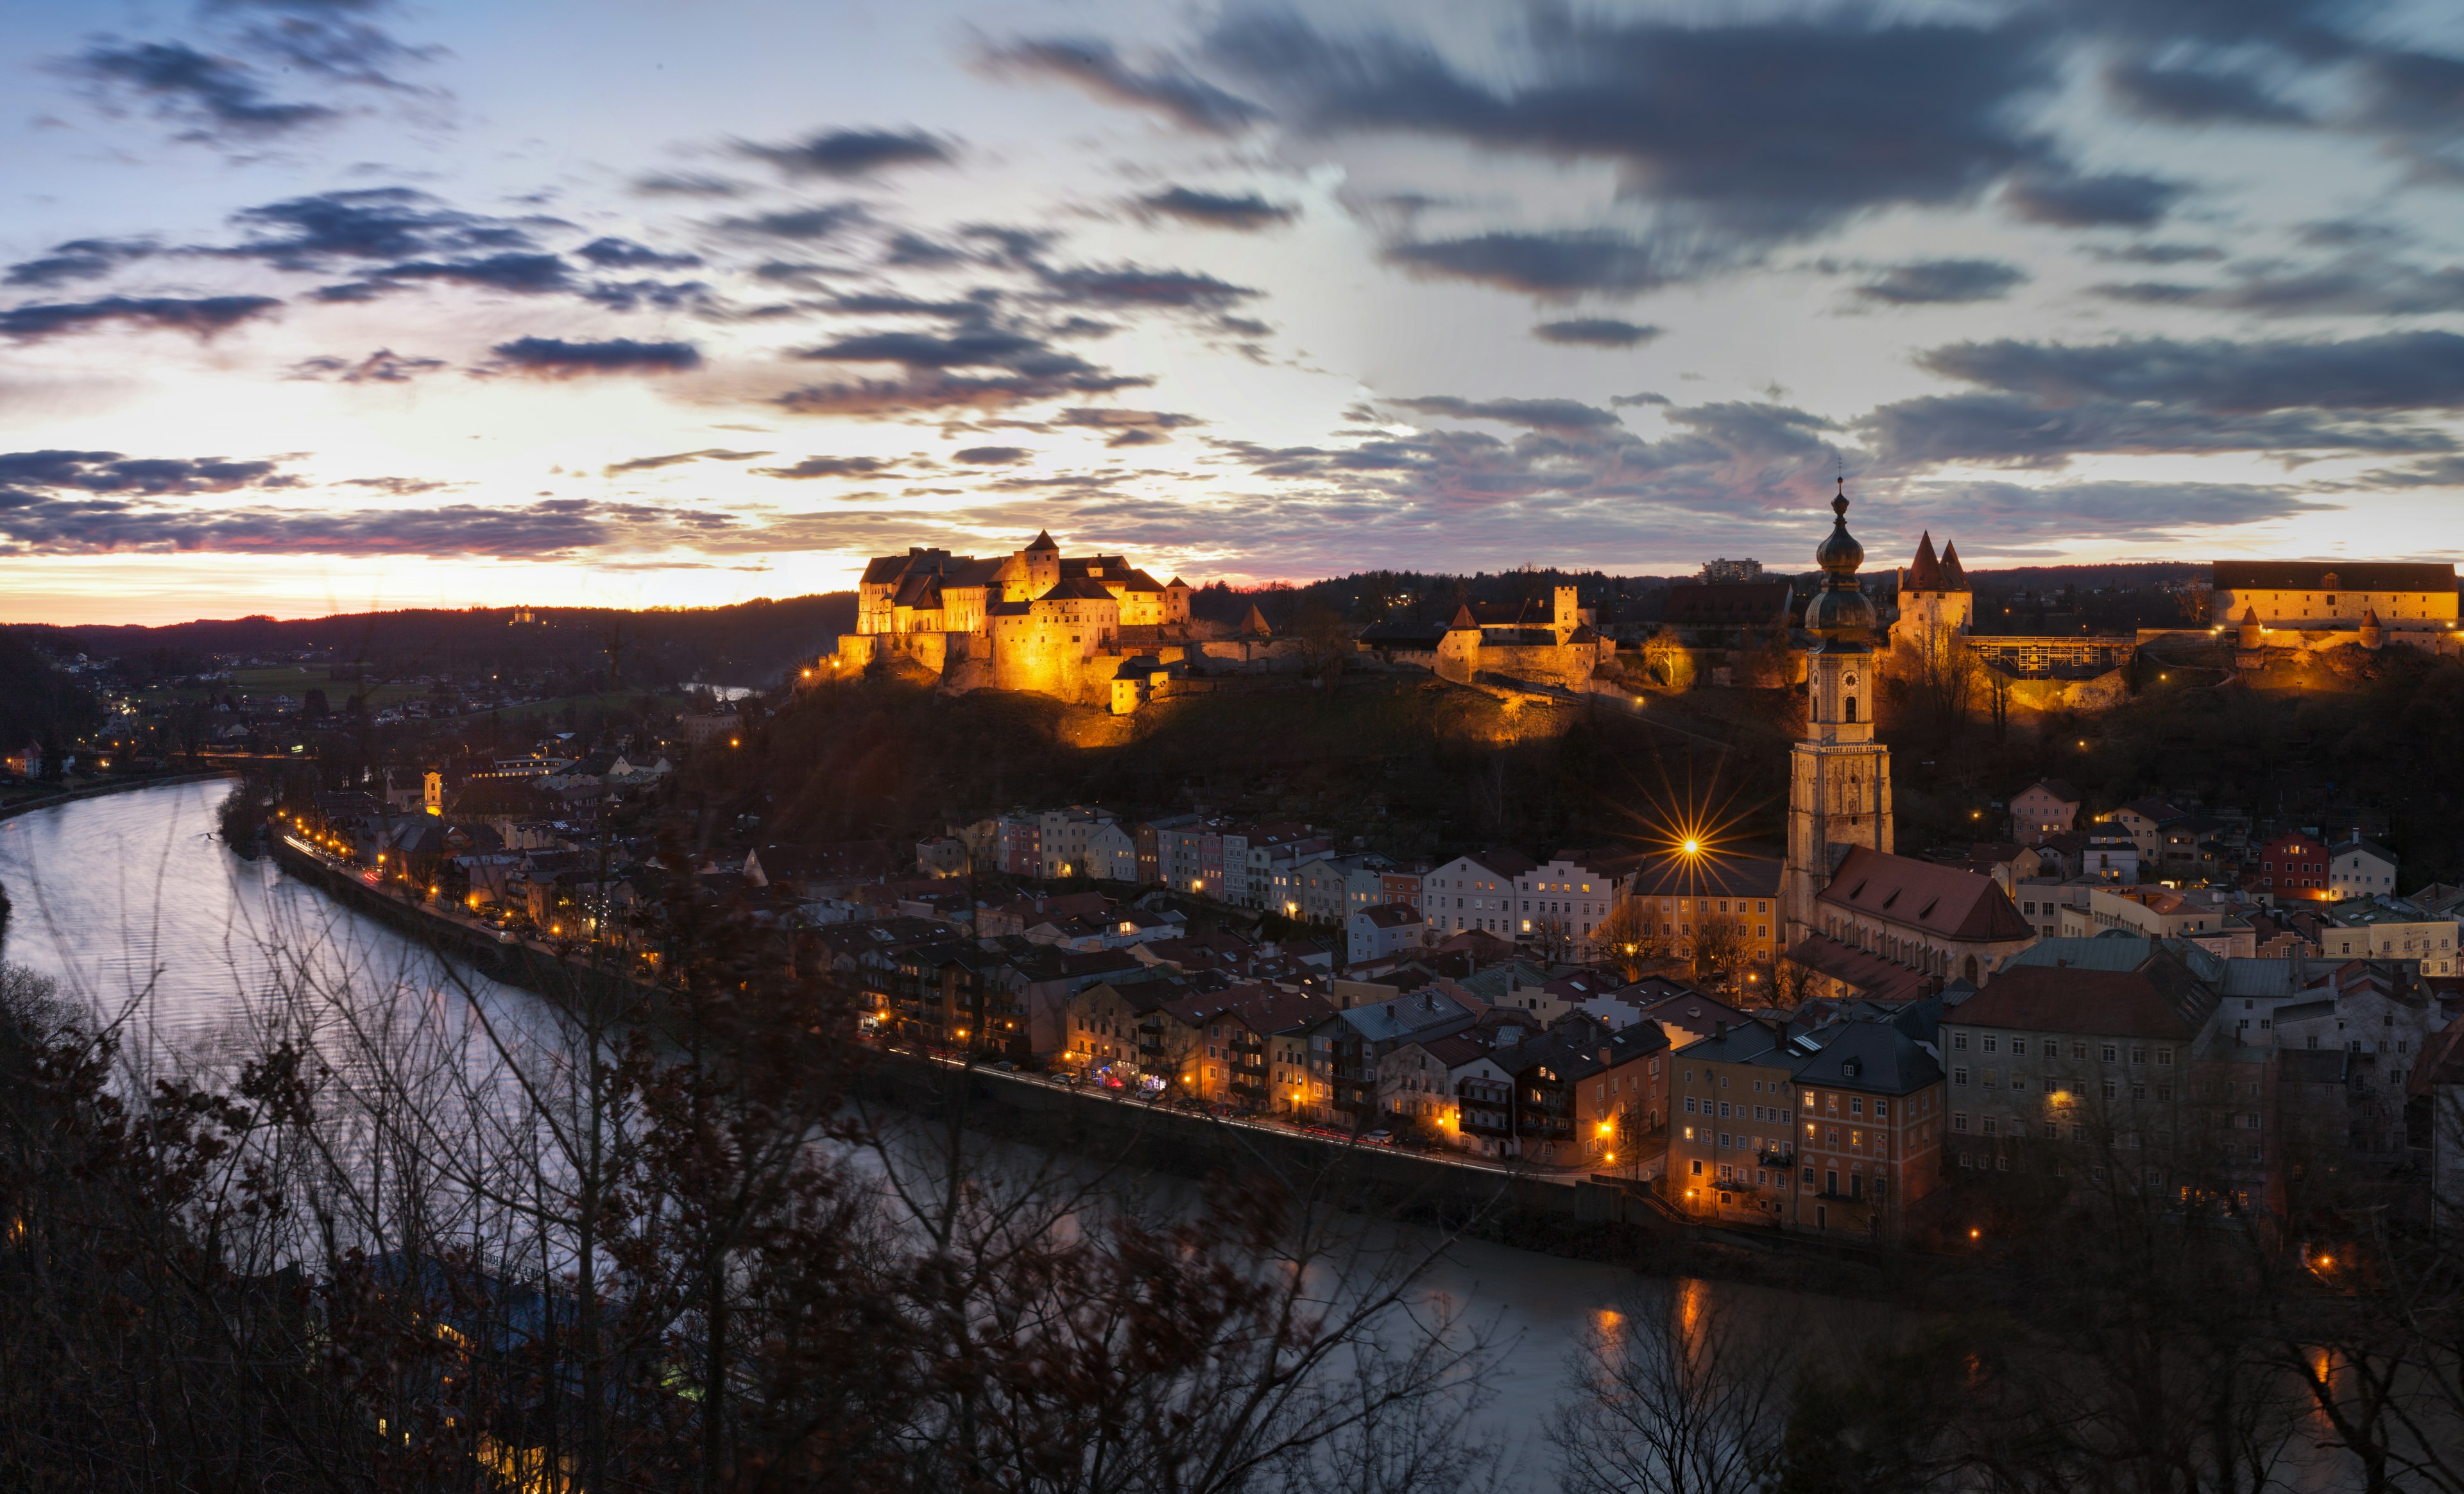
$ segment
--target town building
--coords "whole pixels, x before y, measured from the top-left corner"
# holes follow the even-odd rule
[[[1346,964],[1392,957],[1401,952],[1422,948],[1430,931],[1418,908],[1409,904],[1387,904],[1356,910],[1351,913],[1346,925]]]
[[[2024,789],[2011,800],[2012,837],[2017,844],[2033,846],[2053,836],[2072,833],[2084,801],[2079,792],[2065,780],[2045,778]]]
[[[1516,936],[1521,880],[1538,868],[1528,854],[1499,846],[1473,856],[1459,856],[1423,875],[1419,902],[1430,929],[1441,934],[1477,929],[1511,941]]]
[[[1665,951],[1690,960],[1704,933],[1731,943],[1740,965],[1770,965],[1781,949],[1778,906],[1785,863],[1772,860],[1705,851],[1690,855],[1681,852],[1645,862],[1634,874],[1627,895],[1628,920],[1635,933],[1654,932]]]
[[[1310,1025],[1305,1034],[1310,1075],[1324,1096],[1321,1115],[1346,1127],[1368,1129],[1381,1110],[1381,1063],[1390,1052],[1406,1044],[1461,1032],[1472,1026],[1478,1018],[1471,1007],[1429,984],[1391,1000],[1342,1007]]]
[[[2338,903],[2326,910],[2326,924],[2320,934],[2321,956],[2334,959],[2352,957],[2417,962],[2424,977],[2450,977],[2464,973],[2458,966],[2459,925],[2453,914],[2431,916],[2398,899],[2359,898]]]
[[[2338,899],[2393,896],[2398,864],[2395,854],[2376,842],[2358,835],[2328,847],[2328,879],[2330,890]]]
[[[2441,1229],[2452,1230],[2464,1219],[2464,1018],[2458,1018],[2442,1030],[2409,1081],[2409,1095],[2422,1103],[2427,1130],[2428,1169],[2432,1224]]]
[[[1645,1021],[1625,1025],[1596,1040],[1598,1067],[1576,1086],[1574,1130],[1593,1149],[1595,1165],[1648,1181],[1664,1173],[1669,1131],[1671,1038],[1658,1022]]]
[[[2327,902],[2335,899],[2329,872],[2329,850],[2323,839],[2298,829],[2277,836],[2260,847],[2256,890],[2264,900],[2280,903],[2294,901]]]
[[[1792,1082],[1796,1067],[1812,1047],[1798,1048],[1785,1024],[1752,1021],[1718,1024],[1713,1034],[1675,1050],[1667,1166],[1669,1203],[1690,1217],[1771,1223],[1785,1222],[1795,1188],[1793,1136],[1795,1122]]]
[[[1379,1091],[1387,1112],[1431,1126],[1460,1149],[1485,1156],[1506,1155],[1510,1146],[1514,1076],[1497,1062],[1489,1044],[1468,1030],[1439,1037],[1419,1039],[1397,1045],[1379,1060]]]
[[[1560,850],[1547,862],[1516,875],[1516,937],[1577,962],[1590,962],[1601,953],[1600,935],[1616,904],[1626,893],[1640,858],[1634,852],[1615,850]]]
[[[2246,615],[2266,627],[2305,632],[2357,631],[2371,613],[2394,641],[2435,643],[2436,635],[2453,629],[2458,619],[2458,590],[2452,562],[2386,562],[2219,560],[2211,563],[2211,622],[2218,626],[2236,626]]]

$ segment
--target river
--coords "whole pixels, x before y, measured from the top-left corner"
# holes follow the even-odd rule
[[[434,1009],[468,986],[473,1002],[505,1023],[544,1022],[538,998],[463,969],[449,972],[435,955],[262,862],[243,861],[215,837],[215,808],[231,785],[207,781],[102,796],[0,821],[0,879],[13,904],[6,957],[56,978],[67,993],[120,1025],[129,1050],[154,1066],[214,1068],[257,1046],[275,1009],[296,1013],[303,1003],[268,1001],[272,992],[312,989],[336,1001],[417,1003]],[[1475,1241],[1458,1241],[1428,1283],[1473,1321],[1492,1321],[1505,1350],[1495,1373],[1496,1397],[1482,1418],[1485,1435],[1517,1445],[1535,1432],[1559,1395],[1570,1351],[1601,1314],[1625,1310],[1640,1280],[1631,1271]],[[1544,1461],[1534,1446],[1524,1463]]]
[[[450,1028],[475,1013],[504,1031],[546,1031],[553,1019],[536,996],[446,965],[429,951],[262,862],[235,857],[215,837],[215,808],[231,785],[207,781],[93,798],[0,821],[0,879],[13,904],[6,957],[56,978],[66,992],[117,1024],[139,1066],[215,1069],[258,1047],[275,1022],[315,1043],[319,1034],[297,1028],[300,1011],[322,1012],[309,1023],[381,1022],[396,1008],[415,1010]],[[1505,1487],[1540,1490],[1555,1483],[1542,1430],[1564,1395],[1569,1361],[1588,1329],[1634,1309],[1639,1295],[1679,1291],[1690,1325],[1696,1311],[1741,1312],[1763,1324],[1861,1335],[1889,1331],[1887,1311],[1834,1299],[1718,1284],[1654,1282],[1629,1270],[1532,1253],[1484,1241],[1457,1241],[1426,1280],[1431,1292],[1473,1321],[1492,1324],[1500,1347],[1490,1401],[1476,1417],[1474,1438],[1500,1452]],[[1403,1249],[1425,1250],[1433,1242],[1425,1233],[1399,1228]],[[306,991],[316,1000],[276,1001],[272,995]]]

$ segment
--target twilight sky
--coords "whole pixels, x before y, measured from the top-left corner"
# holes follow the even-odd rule
[[[10,560],[0,621],[138,621],[467,604],[692,604],[844,587],[865,556],[919,543],[1005,553],[1037,529],[1196,580],[1549,564],[1674,574],[1719,554],[1802,569],[1841,468],[1870,556],[1890,564],[1926,526],[1975,563],[2271,555],[2451,558],[2464,543],[2464,8],[2264,0],[2107,0],[1888,6],[1459,4],[737,3],[734,0],[206,0],[202,5],[0,1],[0,543]]]

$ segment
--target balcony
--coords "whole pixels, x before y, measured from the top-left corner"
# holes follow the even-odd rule
[[[1756,1164],[1769,1169],[1787,1169],[1793,1166],[1795,1154],[1793,1150],[1772,1151],[1765,1149],[1756,1151]]]

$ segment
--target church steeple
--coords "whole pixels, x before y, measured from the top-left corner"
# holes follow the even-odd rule
[[[1807,606],[1803,624],[1815,640],[1807,650],[1808,711],[1805,731],[1792,750],[1788,859],[1782,877],[1782,913],[1790,943],[1818,931],[1814,898],[1827,883],[1837,857],[1853,846],[1891,852],[1894,837],[1888,750],[1874,738],[1874,703],[1878,693],[1873,641],[1877,613],[1857,579],[1863,549],[1846,529],[1844,481],[1833,502],[1834,529],[1815,553],[1824,574],[1823,587]]]

